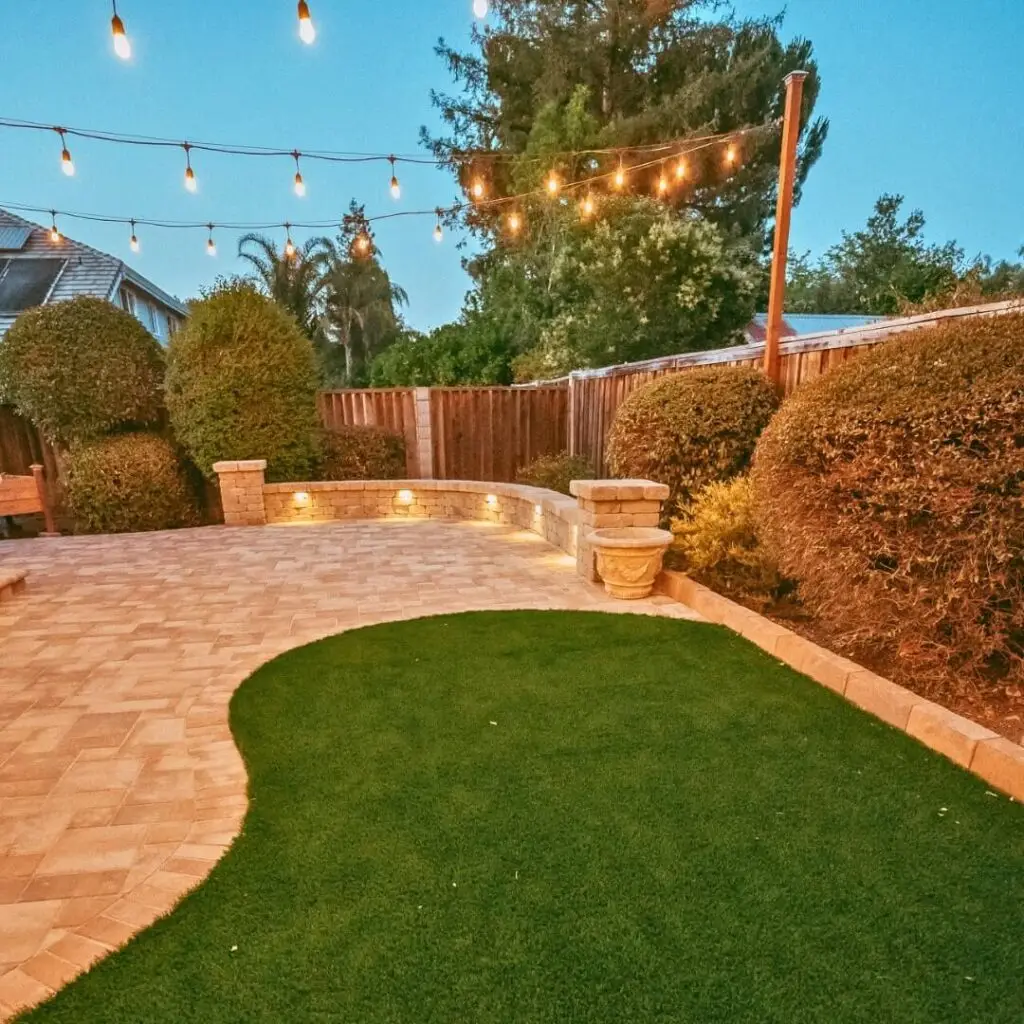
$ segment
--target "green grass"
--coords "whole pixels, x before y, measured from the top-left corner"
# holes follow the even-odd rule
[[[243,834],[206,883],[167,917],[24,1019],[34,1024],[300,1022],[436,1024],[666,1022],[1020,1024],[1024,1004],[1022,883],[1024,879],[1024,816],[1018,806],[986,793],[986,785],[715,626],[663,619],[574,613],[518,612],[444,617],[363,629],[288,653],[260,669],[236,692],[231,723],[249,768],[251,802]]]

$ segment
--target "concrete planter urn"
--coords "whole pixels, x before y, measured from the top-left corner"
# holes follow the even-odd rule
[[[665,530],[647,527],[597,528],[586,538],[596,553],[597,570],[608,594],[618,599],[633,600],[647,597],[651,592],[656,578],[661,569],[664,553],[673,541],[673,535]]]

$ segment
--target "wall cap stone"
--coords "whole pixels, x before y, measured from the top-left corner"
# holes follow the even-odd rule
[[[266,469],[267,464],[267,460],[237,460],[235,461],[223,461],[214,463],[212,467],[215,473],[242,472],[249,472],[262,471]]]
[[[604,479],[600,480],[575,480],[570,482],[570,493],[579,498],[592,501],[619,501],[647,499],[653,501],[663,501],[669,497],[669,486],[649,480],[637,479]]]

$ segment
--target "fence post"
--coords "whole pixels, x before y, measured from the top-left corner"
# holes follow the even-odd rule
[[[44,517],[45,527],[44,536],[50,537],[58,535],[55,524],[53,512],[44,476],[44,467],[39,464],[31,464],[30,469],[34,479],[37,493]]]
[[[435,479],[435,468],[433,464],[433,447],[431,409],[431,402],[432,390],[427,387],[416,387],[413,391],[416,432],[416,439],[419,474],[420,479]]]
[[[567,412],[568,420],[567,428],[568,448],[570,456],[579,454],[577,450],[576,405],[576,397],[575,378],[570,371],[568,382]]]

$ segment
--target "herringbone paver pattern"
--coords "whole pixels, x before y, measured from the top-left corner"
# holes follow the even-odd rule
[[[256,667],[285,650],[334,633],[387,620],[477,609],[524,608],[598,609],[692,617],[688,608],[663,597],[635,603],[614,602],[575,575],[573,560],[530,533],[476,522],[366,521],[302,527],[214,528],[153,534],[0,543],[0,565],[29,569],[27,591],[0,605],[0,1020],[41,999],[162,914],[204,877],[237,833],[245,810],[245,773],[228,728],[227,705],[233,691]]]

